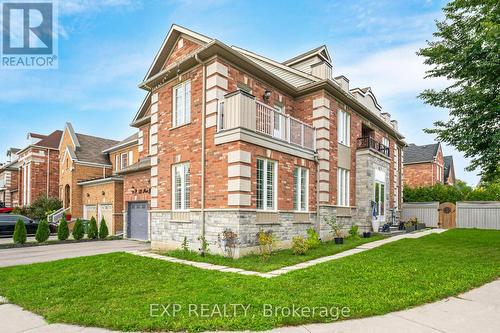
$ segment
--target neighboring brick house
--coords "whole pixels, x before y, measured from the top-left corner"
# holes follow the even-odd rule
[[[104,151],[120,143],[118,141],[76,133],[71,124],[67,123],[59,145],[61,154],[60,165],[59,195],[66,213],[71,213],[72,219],[79,218],[90,219],[93,215],[99,222],[103,216],[106,221],[110,234],[122,233],[123,227],[122,213],[123,209],[123,179],[112,175],[114,168],[109,158],[109,154]]]
[[[211,251],[218,251],[217,240],[224,229],[230,229],[238,234],[238,256],[256,249],[256,234],[260,229],[273,231],[281,246],[289,246],[292,236],[305,235],[307,227],[315,227],[325,239],[332,236],[323,218],[332,215],[349,225],[357,224],[362,231],[371,229],[372,204],[376,205],[378,218],[383,221],[390,219],[390,209],[400,207],[403,136],[398,132],[397,122],[384,113],[370,88],[350,89],[348,79],[343,76],[332,77],[332,62],[325,45],[281,63],[202,35],[173,24],[140,87],[149,91],[131,126],[139,128],[138,144],[143,168],[131,180],[130,187],[148,189],[148,193],[129,200],[149,201],[149,214],[143,214],[144,207],[126,207],[130,229],[145,227],[154,249],[178,247],[186,236],[191,248],[198,249],[200,235],[209,240]]]
[[[430,186],[440,183],[441,184],[445,184],[445,163],[440,143],[418,146],[414,144],[410,144],[404,148],[404,184],[409,187]],[[454,179],[454,169],[452,172]]]
[[[45,195],[49,197],[58,197],[59,177],[59,152],[58,145],[63,131],[57,130],[48,135],[44,135],[33,133],[28,133],[29,144],[24,148],[17,152],[18,160],[17,164],[19,169],[18,174],[18,187],[19,205],[22,206],[30,204],[41,195]]]
[[[10,148],[7,152],[7,158],[6,163],[0,166],[0,203],[2,203],[7,207],[15,207],[19,206],[18,185],[18,168],[19,166],[17,153],[21,150],[14,148]]]
[[[455,183],[455,173],[454,169],[453,156],[449,155],[451,156],[444,156],[444,183],[447,185],[454,185]]]

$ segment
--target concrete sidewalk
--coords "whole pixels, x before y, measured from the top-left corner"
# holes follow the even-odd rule
[[[108,240],[106,241],[94,241],[75,243],[58,244],[27,247],[3,249],[0,250],[0,267],[28,264],[51,261],[62,259],[71,258],[116,252],[130,251],[135,250],[146,250],[150,249],[150,244],[131,240]]]
[[[381,316],[350,320],[327,324],[315,324],[293,327],[285,327],[267,331],[269,333],[322,333],[343,332],[347,333],[360,332],[380,333],[401,332],[409,333],[414,332],[422,333],[440,332],[467,333],[471,332],[492,333],[498,333],[500,325],[500,279],[481,287],[465,293],[456,297],[452,297],[433,303],[421,306],[408,310],[396,312]],[[18,333],[22,332],[37,333],[69,333],[76,332],[91,333],[96,332],[108,333],[113,331],[95,328],[87,328],[79,326],[60,324],[47,324],[42,318],[15,305],[3,304],[0,308],[0,333]]]

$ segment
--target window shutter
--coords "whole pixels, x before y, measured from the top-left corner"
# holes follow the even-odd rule
[[[133,151],[129,151],[128,161],[128,165],[132,165],[133,163]]]

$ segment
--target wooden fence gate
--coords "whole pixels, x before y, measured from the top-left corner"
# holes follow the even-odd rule
[[[447,202],[448,203],[443,203],[439,205],[439,218],[438,227],[447,229],[456,227],[456,208],[455,204]]]

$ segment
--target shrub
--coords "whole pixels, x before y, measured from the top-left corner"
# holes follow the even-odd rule
[[[106,222],[104,218],[105,217],[102,217],[99,228],[99,233],[98,235],[100,239],[105,239],[107,236],[108,238],[109,233]]]
[[[36,238],[37,242],[42,243],[48,240],[50,233],[50,231],[48,223],[46,220],[42,220],[38,225],[37,230],[35,236],[35,240]]]
[[[257,240],[259,247],[261,259],[264,261],[268,260],[272,253],[274,249],[275,243],[275,238],[271,230],[266,231],[260,230],[257,234]]]
[[[457,180],[455,185],[451,186],[447,185],[437,184],[433,186],[418,187],[414,188],[406,187],[404,189],[404,202],[422,202],[437,201],[441,203],[445,202],[470,201],[500,201],[500,182],[494,182],[482,185],[474,189],[459,180]]]
[[[22,219],[18,219],[16,223],[14,231],[13,238],[14,243],[18,244],[22,244],[26,243],[26,238],[27,240],[26,233],[27,235],[26,227],[23,220]]]
[[[356,225],[352,225],[348,232],[349,232],[350,236],[350,237],[354,238],[358,238],[359,236],[359,227]]]
[[[225,229],[222,233],[222,237],[219,233],[218,238],[219,247],[223,250],[227,257],[233,258],[236,246],[238,242],[238,235],[234,232],[229,229]]]
[[[305,255],[309,248],[308,247],[307,240],[303,238],[305,237],[300,236],[296,236],[292,238],[292,246],[293,254],[296,255]]]
[[[204,256],[204,254],[209,252],[209,245],[208,240],[207,242],[205,235],[204,237],[203,235],[198,237],[198,241],[200,241],[200,246],[199,250],[202,256]]]
[[[52,213],[62,207],[62,202],[57,198],[51,197],[47,197],[46,195],[42,195],[37,198],[28,206],[18,207],[14,208],[13,213],[19,215],[23,215],[35,220],[41,220],[46,219],[48,214]]]
[[[84,227],[82,221],[78,218],[75,223],[73,229],[72,234],[74,239],[77,240],[81,240],[84,236]]]
[[[187,242],[187,238],[186,235],[183,239],[183,241],[181,245],[182,250],[186,252],[190,251],[189,250],[188,241]]]
[[[58,240],[63,241],[68,239],[69,235],[69,230],[67,221],[65,217],[62,217],[59,223],[57,230],[57,234]]]
[[[308,250],[309,249],[318,248],[321,243],[319,236],[316,230],[312,227],[311,227],[307,229],[307,234],[308,236],[306,241],[307,241]]]
[[[329,225],[332,230],[332,234],[333,233],[335,237],[340,238],[343,236],[343,231],[342,231],[344,224],[336,219],[336,217],[332,215],[328,216],[330,217],[325,217],[325,222]]]
[[[92,216],[88,227],[88,232],[87,232],[89,240],[90,239],[97,239],[98,235],[98,231],[97,224],[95,217]]]

